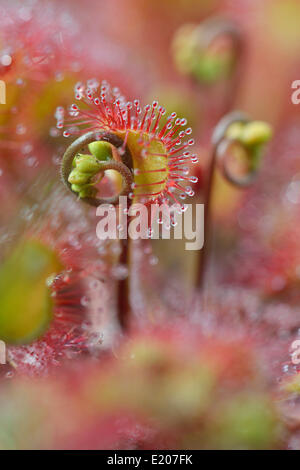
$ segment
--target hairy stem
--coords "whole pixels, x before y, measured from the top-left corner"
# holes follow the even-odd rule
[[[212,220],[211,205],[214,186],[214,179],[216,167],[218,164],[227,181],[228,181],[238,188],[246,187],[253,183],[257,173],[256,171],[251,171],[242,177],[238,177],[231,174],[226,164],[226,149],[234,142],[226,137],[226,132],[228,128],[232,123],[237,122],[245,123],[249,122],[249,118],[244,113],[238,112],[233,112],[223,118],[216,127],[212,137],[212,143],[213,147],[212,151],[212,155],[209,167],[204,197],[204,209],[205,213],[204,218],[204,248],[199,252],[197,265],[196,284],[196,288],[203,289],[205,282],[205,277],[210,251],[210,240]]]
[[[131,271],[129,268],[131,264],[130,249],[130,245],[127,239],[120,241],[121,245],[121,253],[119,261],[121,264],[127,266],[128,270],[128,274],[126,278],[119,280],[118,284],[117,297],[117,301],[118,317],[119,323],[123,331],[127,330],[129,326],[131,310],[130,301],[130,279]]]
[[[96,207],[104,203],[117,205],[119,201],[119,196],[127,196],[131,190],[131,186],[133,182],[133,164],[131,154],[127,146],[120,156],[121,161],[112,160],[101,162],[100,171],[104,171],[108,169],[113,169],[119,172],[123,179],[123,184],[122,191],[118,194],[109,198],[96,198],[90,197],[82,198],[83,202]],[[77,193],[73,192],[70,184],[68,178],[72,169],[72,164],[76,155],[85,146],[95,141],[106,141],[113,145],[117,149],[124,146],[124,141],[113,133],[103,132],[89,132],[76,139],[68,148],[63,157],[61,167],[61,174],[63,182],[72,193],[77,196]],[[131,310],[130,301],[130,274],[131,270],[130,249],[130,239],[120,240],[121,246],[121,252],[119,262],[127,267],[128,275],[125,279],[119,280],[117,290],[117,314],[120,325],[123,330],[127,328],[129,324]]]
[[[215,17],[204,21],[199,26],[199,40],[203,48],[207,50],[214,42],[216,40],[221,37],[226,37],[231,39],[232,43],[233,53],[235,57],[235,69],[230,79],[229,88],[226,93],[226,96],[224,104],[223,112],[228,112],[233,109],[237,94],[239,90],[240,78],[241,60],[243,53],[244,43],[242,33],[237,24],[227,19]]]

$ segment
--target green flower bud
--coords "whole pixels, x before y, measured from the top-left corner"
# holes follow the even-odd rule
[[[260,121],[254,121],[245,125],[242,134],[241,139],[244,144],[245,145],[249,146],[267,143],[271,139],[272,135],[272,130],[271,126],[264,122]]]
[[[112,149],[111,145],[107,142],[103,141],[97,141],[90,143],[88,146],[90,152],[99,160],[104,161],[108,160],[112,158]]]
[[[232,139],[236,140],[241,141],[241,138],[245,124],[241,122],[233,122],[228,128],[226,133],[226,137]]]
[[[68,178],[69,183],[79,185],[86,184],[90,182],[90,178],[94,175],[91,173],[82,173],[76,168],[73,170],[72,170]]]
[[[74,192],[78,193],[78,195],[80,198],[96,196],[97,192],[97,188],[94,187],[90,184],[82,185],[82,186],[74,184],[72,184],[71,188]]]
[[[91,155],[81,155],[76,158],[76,167],[80,172],[85,173],[94,173],[98,171],[99,169],[99,163],[95,157]]]
[[[80,198],[95,197],[98,192],[94,185],[102,179],[105,173],[100,171],[101,164],[94,155],[89,155],[79,154],[73,159],[73,164],[75,164],[75,168],[71,172],[68,177],[68,181],[71,185],[72,191],[76,192]],[[98,175],[97,182],[96,179],[96,175]],[[97,144],[102,142],[94,142]]]
[[[96,188],[92,186],[88,185],[82,187],[79,192],[79,196],[80,198],[95,197],[97,194],[97,188]]]
[[[235,122],[228,127],[226,134],[227,137],[237,140],[245,146],[250,147],[267,143],[271,139],[272,135],[272,129],[270,125],[262,121],[254,121],[247,123]]]
[[[83,186],[78,185],[76,184],[72,184],[71,187],[72,191],[79,193],[82,189]]]

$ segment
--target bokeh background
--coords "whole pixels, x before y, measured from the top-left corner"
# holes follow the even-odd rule
[[[292,362],[293,343],[300,335],[300,152],[300,107],[291,102],[292,82],[300,78],[300,4],[298,0],[166,0],[0,1],[0,79],[6,82],[6,104],[0,104],[0,339],[6,340],[6,364],[0,366],[0,448],[97,448],[102,449],[179,448],[300,448],[299,385],[297,364]],[[97,239],[95,211],[80,203],[61,185],[59,167],[67,142],[55,125],[55,107],[70,105],[74,100],[74,84],[93,78],[118,86],[130,101],[138,98],[145,104],[156,99],[170,112],[174,111],[191,125],[199,162],[189,169],[198,178],[192,202],[202,204],[212,152],[211,134],[223,115],[237,109],[273,126],[273,138],[266,148],[257,180],[246,191],[232,187],[216,170],[211,209],[212,235],[205,295],[194,287],[200,256],[184,250],[184,241],[160,241],[135,246],[132,281],[132,319],[130,332],[122,332],[118,324],[115,299],[117,283],[128,276],[127,267],[119,263],[119,243],[105,243]],[[205,49],[208,58],[193,50],[194,71],[179,66],[187,53],[189,32],[214,18],[221,19],[238,31],[239,49],[225,37]]]

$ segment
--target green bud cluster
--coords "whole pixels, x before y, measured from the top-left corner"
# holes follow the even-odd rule
[[[76,192],[80,198],[95,197],[97,193],[97,189],[94,185],[103,178],[105,172],[101,172],[101,162],[106,161],[112,158],[112,150],[109,143],[101,141],[91,142],[88,147],[92,154],[93,155],[85,154],[77,154],[73,161],[73,169],[69,175],[68,180],[71,185],[72,191]],[[97,181],[94,177],[99,173]]]

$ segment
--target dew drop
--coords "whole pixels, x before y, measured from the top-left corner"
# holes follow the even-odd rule
[[[12,57],[8,54],[4,54],[3,56],[2,54],[1,60],[1,64],[4,66],[10,66],[12,62]]]
[[[149,258],[149,264],[153,266],[158,264],[158,257],[154,255],[151,255]]]
[[[189,181],[192,183],[197,183],[198,181],[198,177],[194,176],[190,177]]]
[[[127,278],[128,276],[128,269],[125,265],[121,265],[121,264],[112,268],[112,274],[115,279],[119,280],[123,280]]]
[[[188,204],[184,204],[180,206],[180,213],[182,213],[186,212],[188,208]]]
[[[26,127],[22,124],[18,124],[16,128],[16,132],[18,135],[22,135],[26,133]]]
[[[89,306],[90,302],[90,300],[87,296],[83,296],[80,300],[81,305],[85,307]]]
[[[101,288],[101,282],[99,280],[95,279],[93,279],[89,284],[90,288],[93,290],[97,290]]]
[[[21,148],[23,154],[27,154],[31,152],[33,149],[33,148],[32,144],[28,143],[26,143],[22,146],[22,150]]]

